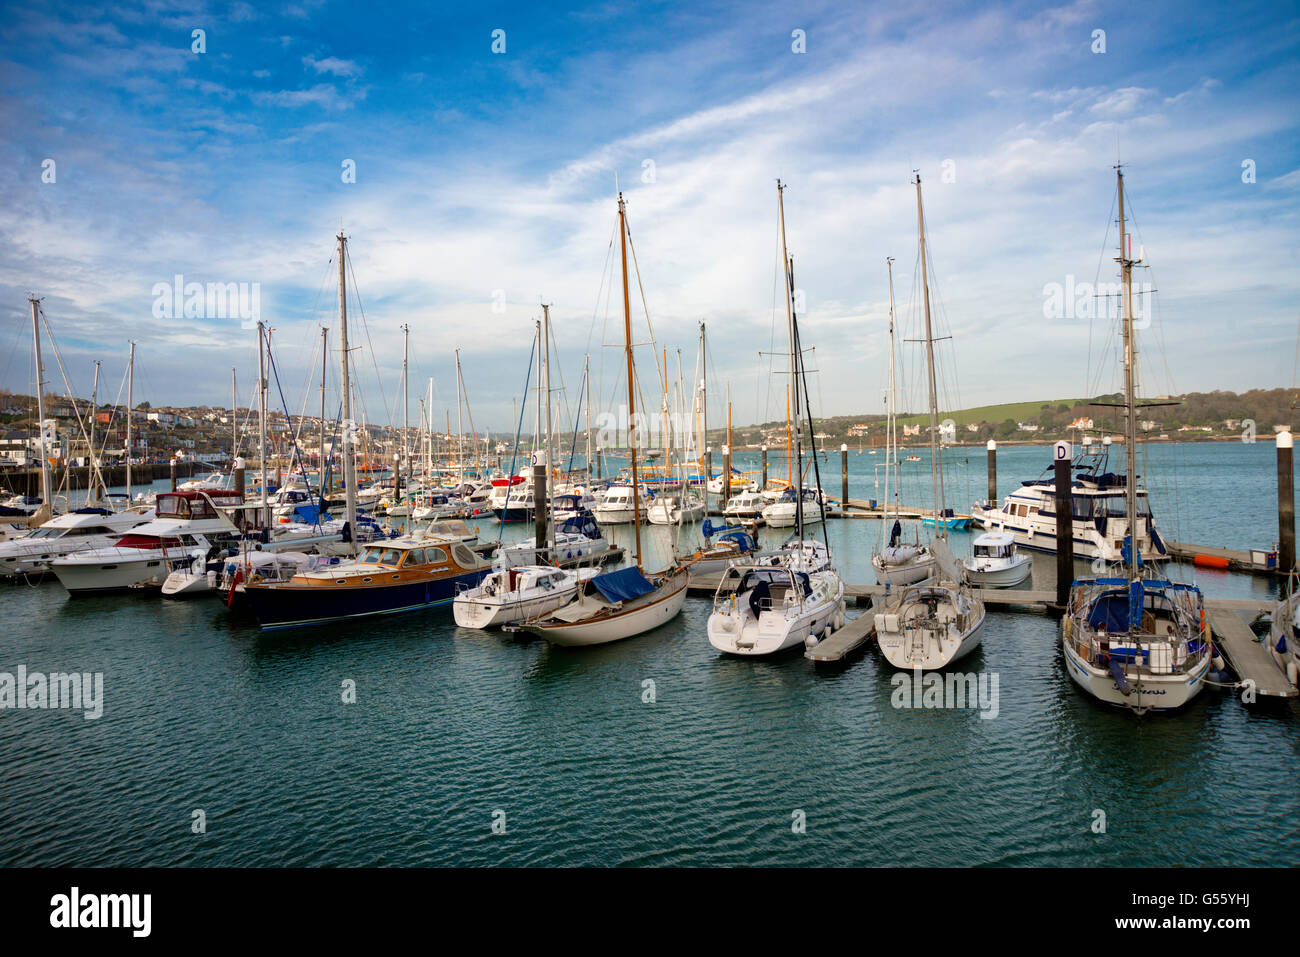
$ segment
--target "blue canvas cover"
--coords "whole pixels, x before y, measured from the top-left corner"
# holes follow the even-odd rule
[[[592,583],[609,602],[617,602],[630,600],[652,592],[655,588],[635,566],[597,576],[592,579]]]

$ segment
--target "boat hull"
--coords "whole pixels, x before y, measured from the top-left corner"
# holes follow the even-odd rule
[[[1125,695],[1109,670],[1102,670],[1084,660],[1071,646],[1067,638],[1062,634],[1062,647],[1066,668],[1075,684],[1094,698],[1106,704],[1140,712],[1150,711],[1171,711],[1187,706],[1204,688],[1211,665],[1210,656],[1205,656],[1191,672],[1166,675],[1146,675]]]
[[[1032,560],[1027,556],[1021,556],[1023,560],[1011,565],[987,569],[976,569],[964,564],[966,580],[974,586],[996,588],[1011,587],[1021,583],[1028,578],[1032,570]]]
[[[458,589],[477,586],[489,569],[484,569],[454,576],[396,583],[346,587],[302,585],[290,582],[251,586],[244,588],[244,599],[264,631],[309,626],[328,622],[407,612],[449,604],[454,600]]]
[[[583,647],[604,644],[645,633],[670,621],[681,611],[686,597],[688,577],[682,570],[643,601],[617,614],[593,620],[551,624],[527,623],[522,627],[556,645],[572,647]]]

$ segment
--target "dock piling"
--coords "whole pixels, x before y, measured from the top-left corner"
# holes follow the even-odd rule
[[[764,444],[762,447],[762,487],[766,489],[768,482],[768,447]]]
[[[991,439],[987,443],[987,480],[988,484],[987,499],[989,508],[995,508],[998,502],[997,491],[997,442]]]
[[[842,489],[841,502],[841,510],[847,508],[849,496],[848,477],[848,448],[847,444],[842,443],[841,450]]]
[[[1071,448],[1068,442],[1057,442],[1055,448],[1055,499],[1056,521],[1056,607],[1063,614],[1069,598],[1069,589],[1073,579],[1073,526]]]
[[[1295,566],[1295,516],[1293,462],[1293,434],[1288,431],[1281,431],[1276,437],[1278,488],[1279,543],[1278,570],[1283,574],[1288,574]]]

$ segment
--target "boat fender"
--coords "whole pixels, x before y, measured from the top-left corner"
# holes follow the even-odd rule
[[[1212,659],[1212,667],[1217,671],[1222,672],[1226,670],[1226,664],[1222,656],[1215,654]]]
[[[808,649],[813,649],[818,643],[816,636],[810,633],[805,639],[805,644]]]
[[[1300,688],[1300,667],[1294,659],[1287,663],[1286,670],[1287,679],[1294,685]]]

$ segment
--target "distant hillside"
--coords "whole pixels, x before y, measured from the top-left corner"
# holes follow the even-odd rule
[[[1155,406],[1139,412],[1139,431],[1145,439],[1186,441],[1238,438],[1251,427],[1261,437],[1271,436],[1279,426],[1300,425],[1294,389],[1251,390],[1242,394],[1224,391],[1193,393],[1147,401],[1175,402],[1179,404]],[[1064,399],[996,404],[940,414],[940,421],[951,420],[955,428],[952,442],[956,444],[982,444],[993,438],[1001,442],[1042,442],[1082,435],[1077,423],[1082,423],[1086,432],[1122,435],[1124,430],[1123,409],[1090,402],[1121,402],[1122,396],[1114,394],[1087,399]],[[818,444],[828,448],[844,443],[854,446],[883,444],[885,417],[879,413],[833,417],[817,421]],[[760,426],[732,427],[735,447],[755,447],[766,441],[770,448],[785,445],[785,422],[768,422]],[[909,412],[899,417],[900,437],[904,445],[928,443],[928,414]],[[725,430],[712,430],[711,441],[725,442]]]

